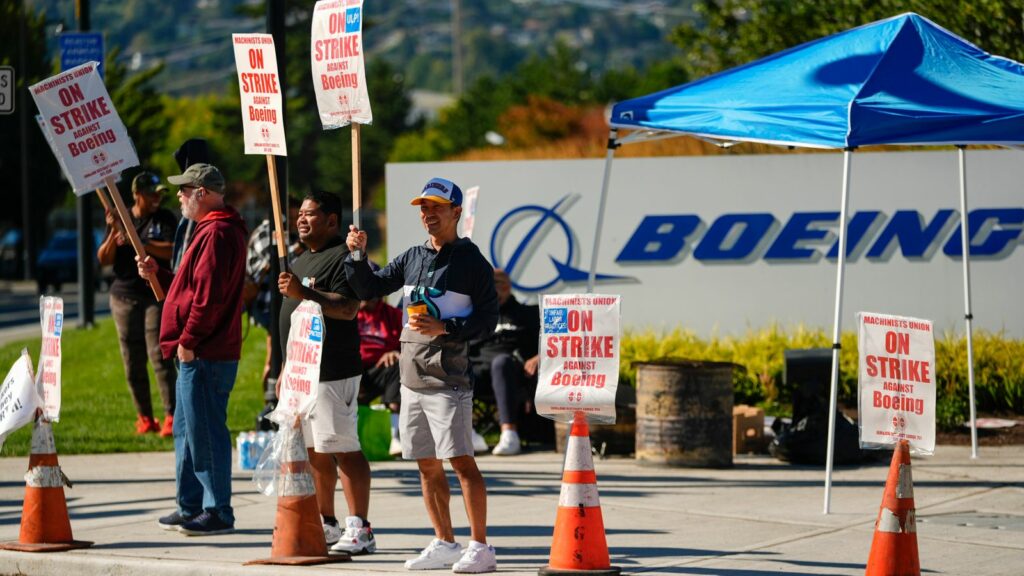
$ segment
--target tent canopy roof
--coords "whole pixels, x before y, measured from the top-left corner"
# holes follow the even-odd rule
[[[824,148],[842,148],[884,144],[998,144],[1014,146],[1024,145],[1024,67],[1018,62],[991,55],[918,14],[908,13],[822,38],[702,79],[615,105],[611,117],[612,127],[684,133],[719,141],[747,141]]]

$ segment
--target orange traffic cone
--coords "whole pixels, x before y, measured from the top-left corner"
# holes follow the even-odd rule
[[[906,440],[902,440],[895,448],[880,510],[876,521],[875,530],[866,570],[866,576],[921,576],[916,531],[916,521],[909,444]]]
[[[71,483],[59,468],[51,423],[40,418],[34,423],[28,471],[25,476],[26,487],[19,538],[17,542],[0,542],[0,549],[34,552],[54,552],[89,547],[94,543],[73,540],[63,486],[71,487]]]
[[[271,558],[251,561],[244,564],[310,565],[352,560],[348,554],[329,555],[327,548],[317,503],[312,475],[309,470],[308,459],[301,427],[297,425],[292,430],[282,428],[281,433],[286,434],[280,474],[277,480],[278,505],[272,542]]]
[[[598,576],[619,576],[621,568],[610,566],[610,562],[591,451],[588,425],[584,413],[576,412],[566,448],[562,483],[550,557],[548,566],[538,570],[539,575],[578,574]]]

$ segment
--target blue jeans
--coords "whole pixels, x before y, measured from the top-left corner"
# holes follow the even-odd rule
[[[238,361],[212,361],[197,359],[191,362],[179,362],[177,385],[177,401],[175,409],[173,430],[176,464],[177,502],[180,512],[187,517],[196,515],[205,510],[215,513],[227,524],[234,525],[233,509],[230,504],[231,492],[232,444],[226,421],[228,399],[236,378]]]

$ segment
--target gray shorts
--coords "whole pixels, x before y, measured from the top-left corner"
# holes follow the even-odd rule
[[[472,443],[472,412],[473,392],[471,388],[426,390],[412,390],[402,385],[399,427],[403,458],[409,460],[429,458],[446,459],[474,454]]]
[[[317,399],[309,418],[302,420],[304,440],[307,448],[313,448],[317,453],[331,454],[361,451],[361,447],[358,435],[358,410],[357,399],[361,375],[339,380],[318,383]]]

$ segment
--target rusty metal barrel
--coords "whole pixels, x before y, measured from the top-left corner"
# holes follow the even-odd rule
[[[682,360],[664,360],[637,363],[636,458],[639,463],[684,467],[704,467],[719,468],[732,466],[732,421],[733,393],[732,376],[735,365],[731,363]]]

